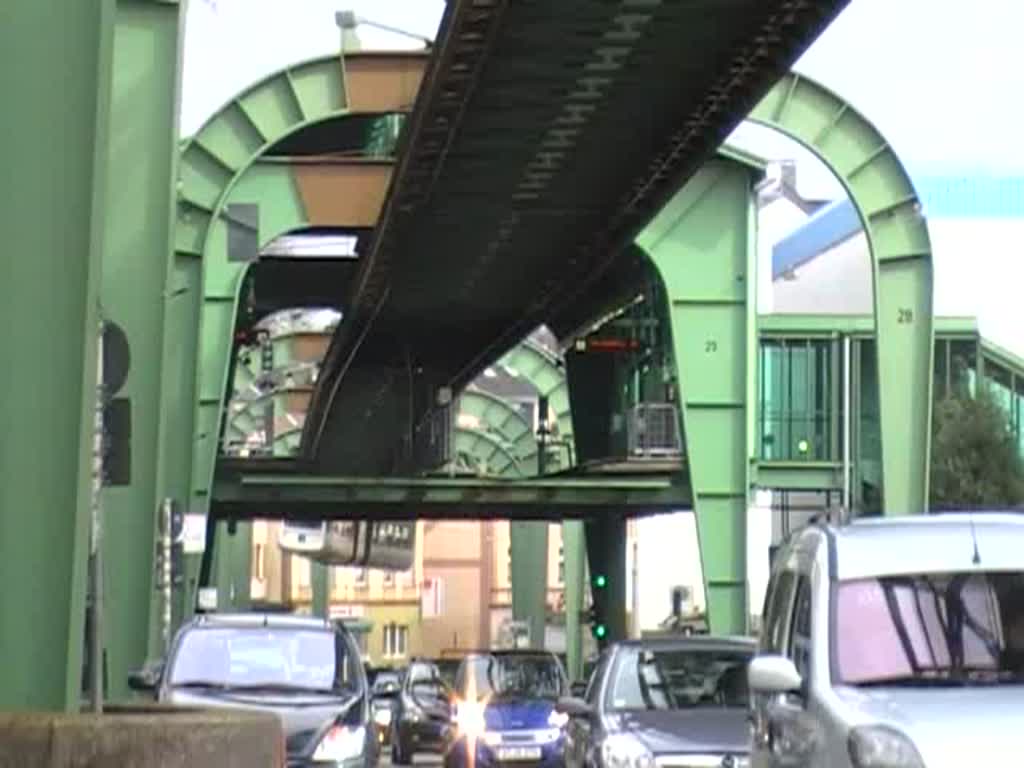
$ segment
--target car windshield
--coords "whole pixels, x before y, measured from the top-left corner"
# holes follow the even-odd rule
[[[400,684],[400,677],[398,673],[394,671],[386,670],[377,673],[372,684],[372,689],[374,693],[397,689]]]
[[[442,681],[446,683],[450,687],[455,685],[455,680],[461,661],[456,659],[441,659],[436,662],[438,672]]]
[[[747,707],[749,699],[746,676],[753,650],[725,647],[658,649],[628,646],[619,652],[608,690],[606,706],[612,710],[674,710],[709,707]]]
[[[355,690],[357,685],[356,666],[359,662],[331,631],[282,628],[201,627],[188,630],[182,639],[173,658],[169,676],[170,684],[176,686],[203,685],[230,688],[284,688],[301,690],[330,691]]]
[[[836,596],[836,635],[834,671],[838,683],[850,685],[959,684],[1024,683],[1024,572],[965,572],[862,579],[840,582]]]
[[[531,699],[556,699],[563,695],[566,687],[566,679],[558,660],[550,654],[517,654],[476,655],[466,659],[457,679],[457,689],[461,698],[492,699],[526,698]]]

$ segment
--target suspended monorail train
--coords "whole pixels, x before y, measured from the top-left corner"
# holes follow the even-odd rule
[[[340,521],[322,522],[286,521],[281,525],[278,546],[285,552],[307,557],[324,565],[364,567],[402,571],[410,569],[414,562],[416,527],[415,521]]]

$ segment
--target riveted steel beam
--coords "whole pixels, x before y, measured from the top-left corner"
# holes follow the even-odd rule
[[[874,321],[877,337],[879,403],[881,424],[883,503],[885,514],[925,513],[928,501],[933,343],[933,294],[932,251],[928,231],[912,181],[890,144],[867,118],[841,97],[802,75],[792,73],[781,80],[750,113],[749,120],[775,128],[808,148],[831,169],[845,188],[861,220],[870,250],[874,290]]]
[[[275,144],[314,124],[341,117],[404,112],[412,108],[427,59],[425,52],[354,53],[344,56],[344,68],[338,57],[324,57],[277,72],[230,100],[182,148],[179,168],[177,213],[174,232],[174,262],[168,288],[168,331],[164,336],[163,368],[173,380],[167,382],[161,410],[160,471],[157,496],[185,499],[190,512],[204,513],[207,509],[227,386],[233,322],[238,312],[239,286],[246,263],[228,258],[230,227],[244,225],[229,207],[232,203],[246,205],[261,202],[257,239],[262,245],[283,231],[273,229],[283,221],[312,223],[338,214],[323,190],[328,182],[372,189],[375,193],[359,196],[363,208],[352,213],[359,221],[333,223],[355,226],[377,216],[372,200],[384,201],[382,172],[391,173],[386,164],[353,162],[327,170],[290,169],[258,162]],[[184,612],[191,611],[197,564],[190,562]]]
[[[664,284],[674,363],[681,396],[681,419],[693,493],[710,626],[714,633],[743,633],[746,629],[746,523],[750,462],[754,455],[757,334],[755,305],[756,233],[753,186],[760,173],[738,162],[717,159],[705,165],[652,220],[636,240],[650,257]]]
[[[17,186],[17,193],[6,196],[0,217],[5,245],[0,292],[0,352],[5,370],[0,383],[0,418],[4,430],[0,448],[0,578],[5,585],[0,604],[0,710],[78,710],[81,697],[84,623],[97,375],[97,346],[111,111],[110,102],[116,7],[114,0],[70,4],[59,0],[5,4],[0,29],[0,57],[4,71],[4,140],[0,146],[6,186]]]

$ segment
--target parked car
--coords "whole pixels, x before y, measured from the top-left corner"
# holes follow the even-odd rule
[[[409,765],[417,752],[440,753],[444,748],[450,727],[450,688],[443,679],[441,670],[436,662],[430,659],[413,659],[409,665],[399,695],[394,699],[390,745],[391,761],[394,765]]]
[[[748,765],[750,745],[747,667],[757,648],[753,638],[722,638],[707,636],[675,636],[628,641],[615,644],[603,651],[582,698],[567,698],[559,702],[558,710],[570,716],[566,737],[565,768],[609,768],[662,765],[677,766],[721,766],[737,768]]]
[[[159,702],[185,707],[258,709],[274,712],[281,719],[285,733],[288,768],[334,764],[362,768],[374,768],[378,761],[378,747],[372,733],[367,682],[357,645],[345,629],[321,619],[270,613],[242,613],[238,614],[202,614],[183,626],[175,636],[165,663],[131,676],[130,683],[135,690],[150,692]]]
[[[568,692],[568,682],[564,669],[556,656],[549,652],[522,650],[501,650],[467,655],[460,666],[456,679],[452,720],[455,727],[449,734],[449,742],[444,752],[444,768],[489,768],[500,765],[512,764],[541,768],[562,768],[565,730],[568,717],[555,710],[556,704]]]
[[[755,697],[753,763],[758,768],[798,765],[813,768],[951,768],[955,766],[1016,764],[1021,759],[1021,727],[1024,722],[1024,515],[965,513],[865,519],[843,525],[816,524],[802,530],[781,548],[775,560],[766,600],[760,652],[749,667],[749,682]]]

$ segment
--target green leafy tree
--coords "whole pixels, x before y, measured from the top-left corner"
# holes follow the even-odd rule
[[[1024,467],[1017,438],[1011,428],[1007,413],[986,388],[981,388],[975,398],[962,391],[937,401],[934,408],[931,464],[930,505],[933,510],[983,508],[1004,508],[1024,505]]]

